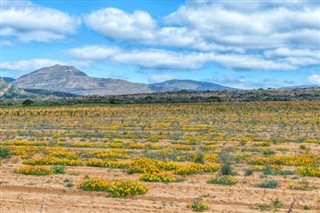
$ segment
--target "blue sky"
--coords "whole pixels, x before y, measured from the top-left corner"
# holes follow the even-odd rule
[[[172,79],[191,79],[211,82],[244,89],[276,87],[307,84],[320,85],[320,1],[291,1],[215,0],[210,1],[204,0],[142,0],[95,0],[44,1],[38,0],[9,1],[1,0],[1,71],[0,76],[18,77],[40,68],[57,64],[73,65],[90,76],[120,78],[135,82],[152,83]]]

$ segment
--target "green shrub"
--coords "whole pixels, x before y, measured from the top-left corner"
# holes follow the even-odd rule
[[[262,183],[256,185],[256,187],[263,188],[277,188],[279,185],[277,181],[272,180],[270,181],[266,181]]]
[[[65,173],[65,168],[66,167],[62,166],[56,165],[58,166],[53,166],[53,173],[56,174],[65,174],[66,172]]]
[[[2,148],[1,146],[0,151],[0,158],[4,159],[5,158],[10,158],[11,157],[10,150],[11,149],[6,148]]]
[[[35,103],[34,102],[34,101],[30,99],[27,99],[23,101],[22,104],[24,106],[29,106]]]
[[[223,166],[222,164],[221,171],[221,175],[232,175],[233,173],[232,168],[230,164],[224,164]]]
[[[204,164],[205,162],[204,158],[204,154],[201,152],[197,153],[197,155],[195,157],[195,158],[194,162],[197,163]]]
[[[208,183],[211,184],[229,185],[233,185],[237,183],[238,181],[232,177],[230,176],[220,176],[216,177],[212,179],[209,180]]]
[[[197,212],[201,212],[205,210],[209,209],[209,205],[202,203],[199,201],[194,201],[194,202],[188,205],[187,207],[192,209],[192,210]]]
[[[248,170],[244,172],[246,173],[243,175],[247,176],[251,176],[253,173],[253,171],[252,170]]]
[[[72,187],[76,184],[71,183],[73,182],[69,182],[64,186],[68,187]]]

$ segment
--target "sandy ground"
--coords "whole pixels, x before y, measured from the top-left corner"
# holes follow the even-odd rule
[[[85,192],[80,190],[75,187],[71,188],[66,187],[63,181],[66,178],[70,179],[73,183],[77,183],[80,179],[86,175],[95,176],[101,176],[112,179],[119,177],[129,177],[138,178],[137,174],[133,175],[129,175],[118,169],[113,169],[82,167],[68,167],[67,171],[73,171],[80,174],[76,176],[68,174],[63,175],[37,176],[18,175],[12,172],[15,167],[19,167],[21,165],[7,164],[3,164],[1,171],[0,187],[1,191],[0,198],[0,213],[23,212],[31,213],[36,212],[60,212],[84,212],[82,213],[92,212],[193,212],[185,206],[195,200],[199,200],[210,205],[208,212],[241,212],[245,213],[254,212],[261,212],[257,205],[266,204],[270,204],[271,200],[279,199],[283,204],[282,208],[277,209],[277,212],[287,212],[291,203],[297,199],[292,212],[320,212],[320,203],[316,203],[316,197],[320,195],[320,190],[304,191],[286,189],[285,185],[292,181],[284,177],[274,177],[284,186],[276,189],[265,189],[255,188],[253,185],[260,182],[259,174],[249,177],[238,176],[239,183],[234,186],[225,186],[206,184],[207,180],[213,175],[209,174],[197,175],[188,176],[185,181],[178,183],[171,183],[167,184],[159,183],[150,183],[150,189],[147,194],[130,198],[113,198],[107,197],[105,193],[97,192]],[[318,180],[310,178],[309,182],[313,184],[317,184]],[[312,210],[303,210],[304,205],[310,206]]]

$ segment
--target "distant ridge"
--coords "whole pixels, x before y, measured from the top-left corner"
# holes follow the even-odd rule
[[[45,67],[20,77],[13,82],[14,86],[24,89],[33,89],[48,90],[69,93],[79,95],[113,95],[134,94],[149,93],[170,92],[174,92],[183,90],[190,91],[207,91],[230,90],[237,90],[237,89],[207,82],[188,80],[171,80],[160,83],[151,84],[135,83],[120,79],[106,78],[98,78],[90,77],[84,73],[72,66],[63,66],[58,64],[50,67]]]
[[[15,79],[10,77],[0,77],[1,78],[5,81],[9,83],[13,82]]]
[[[320,85],[299,85],[295,86],[291,86],[281,87],[278,89],[296,89],[311,88],[320,88]]]

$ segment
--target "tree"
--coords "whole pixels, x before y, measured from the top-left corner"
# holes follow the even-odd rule
[[[33,102],[31,99],[27,99],[23,101],[22,104],[24,106],[29,106],[33,104],[34,104],[34,100]]]

